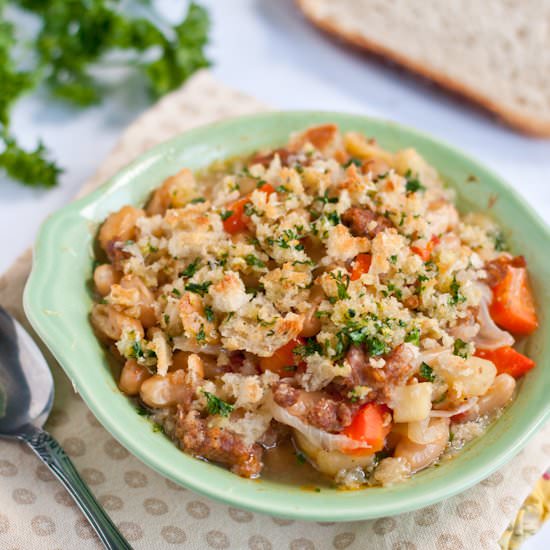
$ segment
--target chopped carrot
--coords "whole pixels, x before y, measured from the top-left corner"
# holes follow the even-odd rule
[[[260,358],[260,367],[263,372],[268,370],[277,374],[282,377],[286,377],[293,376],[298,368],[303,362],[298,355],[294,353],[294,349],[297,347],[305,344],[305,339],[301,338],[292,339],[292,340],[274,352],[273,356]]]
[[[223,222],[224,229],[227,233],[234,234],[239,233],[246,230],[250,217],[246,215],[245,210],[246,204],[250,203],[250,193],[232,203],[228,208],[230,214]],[[269,195],[275,191],[273,187],[270,184],[266,183],[258,188],[261,191],[265,192]]]
[[[386,406],[374,403],[367,403],[357,412],[350,425],[345,428],[342,433],[353,440],[365,442],[371,446],[367,449],[360,449],[348,452],[348,454],[371,454],[380,451],[384,446],[386,437],[391,429],[391,422],[386,422],[389,410]]]
[[[426,262],[430,260],[434,247],[439,244],[440,240],[435,234],[428,242],[425,247],[412,246],[411,249],[414,253],[421,257],[424,262]]]
[[[372,259],[372,255],[365,253],[357,255],[352,265],[351,270],[350,280],[353,281],[358,280],[362,274],[366,273],[369,271]]]
[[[495,323],[504,329],[518,335],[527,335],[533,332],[538,326],[538,321],[532,294],[529,284],[527,271],[525,267],[515,267],[510,263],[506,268],[504,276],[492,287],[493,299],[489,309],[490,314]]]
[[[475,355],[484,359],[491,361],[497,369],[498,374],[506,373],[517,379],[535,367],[535,362],[531,359],[518,352],[510,346],[505,346],[500,348],[492,350],[484,350],[480,349],[476,351]]]

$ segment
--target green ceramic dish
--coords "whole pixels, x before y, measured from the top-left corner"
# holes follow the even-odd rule
[[[322,521],[350,521],[392,515],[420,508],[451,496],[482,480],[514,456],[550,415],[550,350],[550,321],[545,309],[550,289],[549,230],[520,197],[496,176],[462,154],[424,135],[389,122],[346,114],[317,112],[276,112],[229,120],[193,130],[153,149],[136,160],[94,193],[62,209],[45,222],[36,244],[33,269],[25,290],[24,307],[30,322],[52,352],[99,421],[129,450],[147,465],[172,480],[200,493],[235,506],[279,516]],[[131,402],[118,391],[105,356],[89,325],[88,316],[92,302],[87,286],[92,272],[92,245],[97,224],[110,213],[125,204],[141,205],[154,187],[183,166],[198,170],[217,159],[249,153],[256,149],[285,143],[290,132],[323,122],[335,122],[344,130],[356,130],[377,138],[381,145],[392,150],[414,146],[458,190],[460,207],[485,210],[494,202],[491,211],[504,227],[513,249],[526,255],[539,308],[541,326],[527,344],[527,351],[539,364],[524,380],[516,400],[484,436],[470,444],[460,455],[440,466],[417,474],[408,482],[389,488],[373,488],[357,491],[324,490],[315,492],[269,481],[253,481],[240,478],[219,467],[195,459],[181,452],[163,435],[152,431],[149,422],[137,414]]]

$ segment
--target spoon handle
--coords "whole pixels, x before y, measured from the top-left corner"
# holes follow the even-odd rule
[[[103,509],[96,500],[86,484],[82,479],[72,462],[56,439],[46,431],[30,425],[28,430],[18,438],[28,444],[34,452],[55,475],[73,498],[80,509],[84,514],[106,548],[110,550],[123,550],[132,548]]]

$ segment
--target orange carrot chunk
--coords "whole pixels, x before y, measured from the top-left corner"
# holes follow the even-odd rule
[[[292,339],[292,340],[274,352],[273,356],[260,358],[260,367],[263,372],[268,370],[273,372],[282,377],[286,377],[293,376],[302,362],[300,356],[294,353],[294,349],[299,346],[304,345],[306,339],[300,338]]]
[[[428,242],[425,247],[412,246],[411,249],[414,253],[421,257],[424,262],[426,262],[430,260],[434,247],[439,244],[440,240],[435,234]]]
[[[245,231],[250,220],[250,217],[246,215],[246,206],[250,201],[250,193],[232,203],[228,208],[227,211],[229,215],[223,221],[224,230],[228,233],[235,234]],[[259,190],[267,193],[268,195],[276,191],[270,184],[266,183],[259,187]]]
[[[484,350],[480,349],[476,351],[475,355],[484,359],[491,361],[497,369],[498,374],[509,374],[515,378],[519,378],[536,366],[535,362],[531,359],[518,352],[514,348],[507,346],[491,350]]]
[[[372,255],[364,253],[357,255],[352,265],[351,269],[350,280],[353,281],[358,280],[362,274],[366,273],[369,271],[372,259]]]
[[[526,267],[516,267],[507,265],[505,275],[492,287],[493,299],[489,309],[490,314],[495,323],[504,329],[518,335],[529,335],[539,326],[532,293],[529,285]]]
[[[352,439],[368,443],[370,448],[350,452],[351,455],[355,452],[363,454],[379,452],[384,446],[385,439],[391,428],[391,422],[387,424],[386,419],[389,410],[386,406],[374,403],[367,403],[357,412],[350,425],[345,428],[342,433]]]

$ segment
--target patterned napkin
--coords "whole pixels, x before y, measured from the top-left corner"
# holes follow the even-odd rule
[[[499,539],[538,480],[550,464],[550,425],[540,432],[521,453],[506,466],[473,488],[444,502],[412,513],[369,521],[342,523],[310,523],[272,518],[216,503],[172,483],[151,470],[131,455],[103,429],[76,393],[58,365],[49,357],[56,384],[55,407],[46,426],[62,444],[97,497],[135,549],[151,550],[181,547],[194,549],[309,550],[328,548],[341,549],[442,550],[499,549]],[[83,550],[100,546],[94,534],[66,492],[44,466],[21,444],[0,442],[0,549],[51,549],[58,548]],[[126,130],[117,146],[82,192],[88,192],[149,147],[187,129],[225,117],[260,111],[266,109],[254,100],[219,84],[206,71],[198,74],[183,88],[167,96],[143,115]],[[31,254],[27,251],[0,280],[0,302],[27,325],[21,306],[21,293],[31,265]]]

